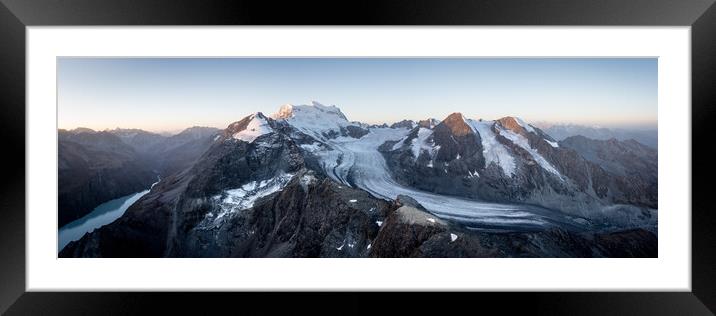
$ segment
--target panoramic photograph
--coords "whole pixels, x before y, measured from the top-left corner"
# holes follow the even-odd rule
[[[658,258],[658,67],[657,58],[383,58],[202,58],[62,57],[57,59],[57,254],[59,258],[261,257],[280,258],[594,258]]]

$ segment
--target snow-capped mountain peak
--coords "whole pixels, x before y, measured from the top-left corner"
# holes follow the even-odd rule
[[[512,116],[508,116],[498,119],[497,122],[504,128],[512,131],[519,134],[529,133],[535,133],[535,129],[530,125],[520,118]]]
[[[359,123],[353,123],[348,121],[346,117],[336,105],[326,106],[320,103],[314,101],[309,105],[296,105],[288,104],[281,107],[278,112],[272,115],[273,119],[283,120],[304,134],[310,135],[318,139],[331,138],[349,134],[351,129],[363,129]]]
[[[235,139],[244,141],[250,143],[259,137],[273,132],[273,129],[268,121],[269,119],[260,112],[257,112],[237,122],[231,124],[227,129],[228,132],[232,133],[232,137]]]
[[[325,114],[335,116],[343,120],[347,121],[346,117],[337,106],[333,105],[329,106],[324,105],[316,101],[312,101],[310,105],[301,105],[285,104],[279,108],[279,112],[277,112],[270,116],[275,119],[290,119],[299,116],[317,116]]]
[[[270,116],[274,119],[287,119],[293,116],[293,105],[291,104],[284,104],[279,108],[278,112],[275,113]]]

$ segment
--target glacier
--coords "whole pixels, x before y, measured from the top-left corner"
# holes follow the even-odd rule
[[[322,165],[329,168],[324,171],[332,178],[348,186],[355,186],[368,192],[376,197],[388,200],[395,200],[398,195],[407,195],[415,199],[430,212],[440,218],[447,219],[461,223],[473,229],[498,230],[519,230],[555,225],[578,228],[577,221],[562,213],[530,205],[490,203],[431,193],[404,186],[394,180],[382,155],[378,150],[379,146],[387,141],[399,141],[409,133],[408,129],[371,128],[368,134],[358,139],[347,137],[341,137],[325,140],[332,153],[319,155],[323,159],[338,159],[331,161],[323,161]]]

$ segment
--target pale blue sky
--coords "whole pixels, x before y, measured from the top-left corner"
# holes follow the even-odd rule
[[[97,129],[120,127],[145,129],[155,131],[173,131],[196,125],[223,127],[253,112],[274,113],[283,103],[308,104],[312,99],[327,105],[338,105],[349,119],[371,123],[394,122],[405,118],[416,120],[431,117],[441,119],[453,112],[462,112],[466,117],[492,119],[510,115],[521,117],[530,122],[540,121],[610,126],[656,127],[657,113],[657,58],[586,58],[576,59],[552,58],[229,58],[59,58],[58,63],[58,123],[60,128],[87,127]]]

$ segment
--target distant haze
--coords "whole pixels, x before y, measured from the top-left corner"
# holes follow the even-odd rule
[[[564,123],[609,127],[650,129],[657,127],[657,59],[652,58],[61,58],[58,62],[58,128],[86,127],[99,130],[117,127],[174,132],[190,126],[207,126],[223,128],[253,112],[274,113],[283,103],[310,104],[311,100],[340,107],[349,120],[371,123],[390,123],[406,119],[418,120],[432,117],[441,119],[453,112],[461,112],[469,118],[495,119],[506,116],[518,116],[529,122]]]

